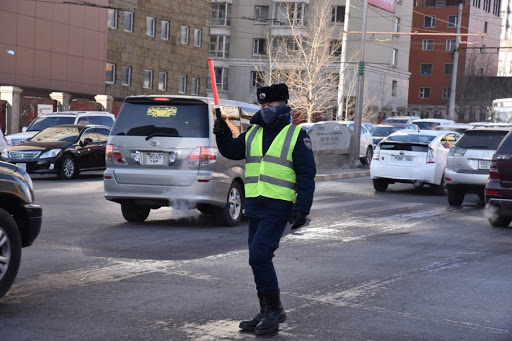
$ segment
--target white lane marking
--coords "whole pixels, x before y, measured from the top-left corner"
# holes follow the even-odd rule
[[[356,209],[351,209],[350,212],[364,212],[375,213],[380,212],[391,211],[396,209],[407,208],[416,208],[417,206],[421,206],[425,204],[419,203],[396,203],[398,204],[385,205],[378,207],[368,207]]]

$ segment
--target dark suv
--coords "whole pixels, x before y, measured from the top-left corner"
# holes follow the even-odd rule
[[[485,199],[487,204],[486,211],[486,216],[492,226],[501,227],[505,227],[509,225],[512,219],[512,132],[509,132],[503,139],[493,156],[490,167],[489,176],[485,189]]]
[[[19,167],[5,162],[0,162],[0,297],[4,296],[13,283],[17,274],[19,268],[21,257],[21,248],[30,246],[39,234],[42,220],[42,210],[40,206],[33,204],[34,199],[32,182],[30,177],[26,171]]]

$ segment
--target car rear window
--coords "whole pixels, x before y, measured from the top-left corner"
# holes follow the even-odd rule
[[[420,128],[418,129],[427,130],[433,130],[435,127],[440,125],[440,123],[438,122],[423,122],[413,121],[412,123],[418,126]]]
[[[511,131],[502,139],[501,143],[498,147],[497,152],[502,153],[512,153],[512,131]]]
[[[146,136],[157,134],[162,136],[181,137],[209,137],[209,105],[201,101],[185,101],[159,102],[143,100],[142,101],[133,103],[127,102],[124,103],[114,123],[112,130],[111,135]]]
[[[404,123],[404,124],[408,122],[408,119],[386,119],[382,122],[385,123]]]
[[[428,144],[434,140],[437,136],[432,135],[410,134],[406,134],[402,135],[392,135],[388,136],[385,140],[386,142],[393,141],[412,143],[425,144],[429,145]]]
[[[394,132],[403,128],[398,126],[394,126],[392,127],[374,127],[371,133],[372,133],[373,136],[387,136]]]
[[[496,150],[498,146],[508,132],[504,131],[481,131],[467,130],[462,136],[456,144],[457,147],[467,149],[475,149]]]
[[[67,124],[74,124],[75,118],[76,117],[71,117],[41,116],[36,119],[29,127],[26,131],[40,131],[48,127]]]

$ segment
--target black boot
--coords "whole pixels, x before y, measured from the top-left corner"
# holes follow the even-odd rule
[[[255,332],[256,335],[261,335],[273,333],[274,331],[278,330],[279,324],[286,320],[286,314],[281,304],[280,297],[280,291],[278,290],[276,291],[271,291],[263,292],[263,298],[266,308],[264,316],[256,327]]]
[[[254,331],[256,327],[263,317],[265,313],[266,307],[265,303],[263,299],[263,294],[260,292],[258,292],[258,296],[260,304],[260,312],[251,320],[241,321],[239,325],[239,328],[245,331]]]

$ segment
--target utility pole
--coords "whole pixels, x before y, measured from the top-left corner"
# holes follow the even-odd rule
[[[364,61],[366,29],[367,10],[368,4],[368,0],[364,0],[363,4],[362,27],[360,46],[360,59],[357,72],[358,79],[357,80],[357,87],[356,110],[354,124],[354,159],[356,168],[361,165],[359,157],[360,151],[361,128],[362,118],[363,103],[364,89],[364,71],[365,65]]]
[[[449,105],[448,118],[456,122],[455,107],[457,75],[458,63],[459,51],[460,35],[459,37],[461,27],[461,23],[463,3],[459,3],[457,22],[457,31],[453,63],[451,84],[449,101]]]

